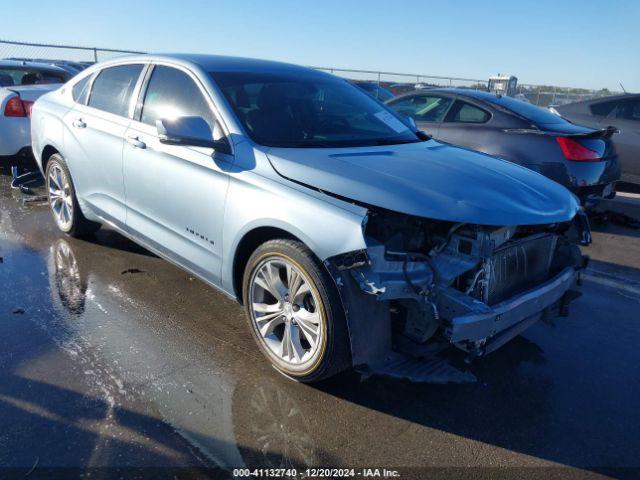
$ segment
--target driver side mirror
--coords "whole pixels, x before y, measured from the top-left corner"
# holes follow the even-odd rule
[[[197,116],[184,116],[173,119],[161,119],[156,121],[157,134],[161,143],[170,145],[193,146],[212,148],[219,152],[229,154],[231,153],[231,149],[227,139],[214,140],[211,128],[204,118]]]

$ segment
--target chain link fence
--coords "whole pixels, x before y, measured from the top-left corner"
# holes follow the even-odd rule
[[[488,80],[418,74],[375,71],[365,70],[345,69],[329,67],[311,67],[319,70],[328,72],[351,80],[363,82],[373,82],[391,90],[396,95],[419,88],[442,87],[454,87],[487,90],[488,86]]]
[[[451,87],[460,88],[467,88],[488,91],[488,80],[467,78],[386,72],[346,69],[327,67],[313,67],[351,80],[376,83],[391,90],[396,95],[420,88]],[[621,93],[604,89],[600,90],[528,84],[518,84],[516,90],[516,98],[542,107],[555,106],[595,98],[614,95]]]
[[[52,61],[57,60],[77,62],[97,62],[109,59],[126,54],[143,53],[135,51],[103,48],[86,47],[19,42],[4,40],[0,40],[0,59],[39,60]]]
[[[364,70],[347,69],[328,67],[311,67],[355,81],[374,82],[398,95],[420,88],[441,87],[455,87],[488,90],[488,80],[444,76]],[[0,59],[88,62],[92,63],[110,59],[118,56],[145,52],[104,48],[20,42],[5,40],[0,40]],[[546,86],[527,84],[518,84],[516,97],[542,107],[564,104],[597,97],[613,95],[619,93],[604,89],[594,90],[566,87]]]
[[[536,105],[544,107],[553,106],[557,106],[590,99],[620,94],[624,92],[611,91],[607,89],[602,89],[598,90],[567,87],[545,86],[526,84],[519,84],[517,87],[517,97]]]

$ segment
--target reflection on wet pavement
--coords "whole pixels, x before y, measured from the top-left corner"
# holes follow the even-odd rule
[[[63,237],[55,229],[46,206],[21,203],[21,195],[8,191],[6,178],[0,177],[0,375],[0,452],[0,465],[31,467],[38,457],[38,466],[192,466],[198,468],[338,466],[380,467],[455,466],[571,466],[593,470],[598,467],[637,466],[640,443],[640,368],[636,351],[640,340],[637,297],[588,282],[570,318],[537,325],[499,351],[470,367],[480,381],[471,385],[421,385],[375,377],[364,380],[351,372],[314,387],[293,383],[271,369],[255,348],[239,305],[110,230],[102,230],[94,237],[82,240]]]

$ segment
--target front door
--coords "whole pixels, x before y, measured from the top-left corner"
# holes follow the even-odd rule
[[[214,139],[220,138],[223,133],[214,115],[207,95],[195,77],[178,67],[156,65],[151,72],[147,86],[141,93],[141,108],[125,133],[124,156],[124,178],[127,208],[126,227],[131,233],[208,281],[217,284],[221,281],[222,227],[229,177],[225,172],[231,164],[232,157],[209,148],[169,145],[159,142],[155,121],[180,116],[197,116],[205,119],[214,133]]]

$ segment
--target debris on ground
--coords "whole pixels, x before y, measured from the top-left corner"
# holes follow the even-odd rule
[[[23,204],[40,203],[44,203],[48,202],[48,200],[47,196],[43,195],[35,195],[23,199]]]
[[[11,168],[11,172],[13,179],[11,183],[11,188],[18,189],[22,192],[28,194],[32,194],[31,188],[43,185],[44,183],[44,179],[40,171],[28,171],[22,174],[18,174],[18,167],[14,165]]]
[[[120,275],[131,274],[144,273],[144,271],[137,268],[128,268],[130,269],[123,270]]]

